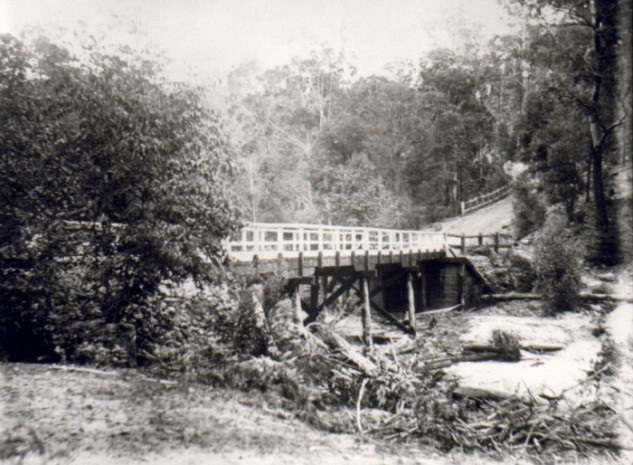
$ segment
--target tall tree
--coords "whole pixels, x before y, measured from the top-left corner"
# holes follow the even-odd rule
[[[588,136],[587,148],[592,172],[591,184],[596,228],[598,240],[595,259],[613,263],[615,255],[614,244],[614,232],[609,214],[604,182],[604,162],[612,155],[615,143],[614,132],[622,121],[617,119],[616,79],[616,61],[618,42],[618,2],[611,0],[512,0],[527,10],[533,19],[537,19],[542,26],[541,44],[549,40],[549,46],[540,48],[541,53],[534,56],[539,59],[545,59],[552,72],[547,78],[556,82],[556,88],[570,98],[582,111],[586,120]]]

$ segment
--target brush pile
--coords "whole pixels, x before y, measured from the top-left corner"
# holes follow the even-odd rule
[[[266,382],[259,387],[275,390],[288,400],[297,414],[321,428],[338,432],[353,432],[372,435],[389,440],[415,440],[445,450],[457,449],[505,452],[520,449],[536,454],[575,451],[583,455],[599,450],[615,455],[620,448],[614,426],[614,411],[599,400],[569,408],[561,399],[524,401],[516,398],[490,399],[482,393],[465,394],[459,390],[456,382],[439,369],[431,369],[413,353],[399,354],[396,348],[378,348],[371,353],[351,344],[324,323],[316,323],[302,333],[303,343],[294,345],[294,351],[283,356],[281,360],[257,359],[242,365],[242,370],[258,367],[252,375]],[[232,370],[233,376],[246,376],[246,371]]]
[[[443,450],[457,448],[463,450],[492,450],[501,452],[519,449],[524,449],[531,453],[559,453],[567,451],[575,451],[583,455],[599,449],[608,453],[617,454],[621,447],[617,442],[617,435],[613,427],[613,411],[605,404],[598,401],[580,405],[572,409],[562,410],[553,405],[530,403],[517,399],[495,400],[456,398],[447,394],[445,403],[420,398],[414,411],[390,421],[386,428],[375,432],[386,438],[403,438],[416,437],[421,441]]]
[[[508,396],[491,396],[489,391],[475,392],[461,388],[453,378],[442,370],[447,365],[466,360],[516,360],[520,355],[519,342],[513,335],[500,332],[494,334],[483,352],[463,347],[458,339],[464,330],[463,316],[450,314],[437,321],[418,322],[418,337],[415,342],[406,337],[389,344],[375,344],[371,351],[345,331],[341,321],[350,317],[349,326],[357,326],[350,315],[321,319],[305,328],[295,324],[294,306],[287,300],[278,301],[272,308],[258,308],[257,300],[245,299],[243,314],[250,314],[253,307],[265,321],[259,323],[256,318],[240,318],[252,322],[253,334],[267,333],[250,339],[249,348],[256,339],[259,352],[246,357],[244,352],[231,354],[231,345],[219,363],[210,364],[198,381],[220,384],[246,390],[254,389],[272,393],[271,399],[284,411],[289,411],[318,427],[330,431],[371,435],[393,441],[414,440],[445,450],[511,451],[516,449],[536,454],[575,451],[582,455],[599,450],[615,454],[620,448],[616,440],[614,412],[600,400],[569,407],[563,399],[519,399]]]

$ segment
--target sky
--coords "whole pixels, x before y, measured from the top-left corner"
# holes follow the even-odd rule
[[[474,24],[484,39],[509,30],[505,13],[495,0],[0,0],[0,31],[16,34],[25,27],[39,27],[53,36],[61,27],[68,31],[85,30],[113,42],[131,43],[162,51],[170,62],[167,71],[174,79],[195,81],[222,77],[243,62],[256,61],[265,69],[287,63],[295,56],[303,56],[326,45],[343,53],[357,69],[359,75],[386,74],[385,65],[409,60],[416,62],[426,52],[438,47],[456,47],[460,42],[455,26],[458,19]]]

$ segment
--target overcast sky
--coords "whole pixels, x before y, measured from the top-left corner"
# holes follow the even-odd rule
[[[447,26],[461,16],[466,22],[476,23],[484,38],[508,30],[505,13],[495,0],[0,0],[0,32],[16,33],[26,26],[38,26],[47,31],[63,28],[70,30],[85,29],[114,42],[141,41],[165,52],[171,63],[169,71],[173,78],[190,79],[220,77],[242,62],[255,59],[265,68],[287,63],[293,56],[305,56],[310,51],[326,44],[338,51],[342,49],[361,75],[380,74],[386,65],[393,62],[419,59],[422,54],[438,46],[455,46],[458,39],[455,28]]]

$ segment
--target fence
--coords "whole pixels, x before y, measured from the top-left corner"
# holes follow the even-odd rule
[[[365,251],[385,252],[394,251],[420,251],[447,250],[444,233],[436,231],[396,230],[375,228],[295,224],[249,223],[228,244],[229,255],[236,261],[250,261],[255,254],[261,259],[277,258],[280,253],[286,257],[293,257],[302,252],[303,256],[331,255]]]
[[[513,240],[512,235],[499,233],[486,235],[481,234],[475,235],[462,235],[450,234],[446,233],[446,243],[451,248],[458,249],[464,255],[468,249],[485,246],[492,246],[496,253],[503,248],[509,248],[513,246]]]
[[[491,192],[467,201],[462,201],[460,205],[461,214],[462,216],[467,213],[490,204],[508,195],[512,189],[512,184],[508,184]]]

